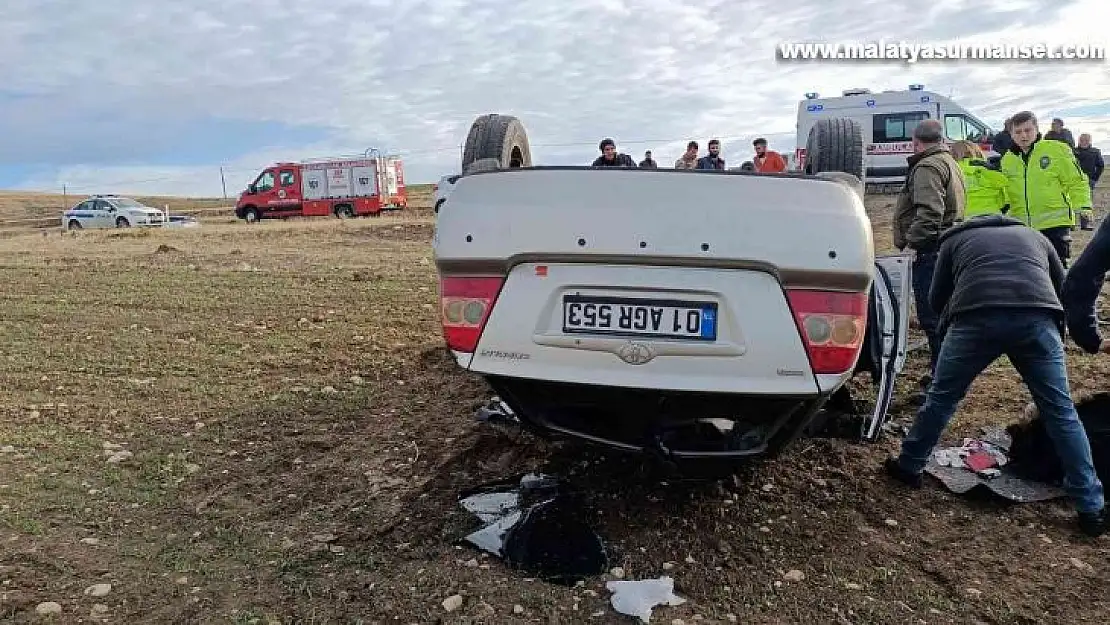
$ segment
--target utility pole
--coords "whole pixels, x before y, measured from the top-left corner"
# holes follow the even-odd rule
[[[69,205],[68,204],[68,198],[67,185],[63,182],[63,202],[64,204],[63,209],[68,209]]]
[[[223,191],[223,199],[227,201],[227,196],[226,185],[223,166],[220,166],[220,171],[221,183]]]

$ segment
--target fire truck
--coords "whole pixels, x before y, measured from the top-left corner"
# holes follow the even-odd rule
[[[369,155],[363,158],[347,159],[316,159],[295,163],[283,162],[264,169],[239,197],[235,210],[237,217],[251,223],[267,218],[283,218],[305,216],[332,216],[344,218],[367,215],[378,216],[384,211],[404,209],[407,205],[402,163],[399,157]]]

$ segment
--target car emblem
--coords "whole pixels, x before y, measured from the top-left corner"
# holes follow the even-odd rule
[[[654,359],[655,353],[653,349],[648,345],[634,342],[629,342],[620,348],[618,355],[624,362],[634,365],[642,365]]]

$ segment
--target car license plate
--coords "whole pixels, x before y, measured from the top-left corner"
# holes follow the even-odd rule
[[[563,333],[603,334],[711,341],[715,341],[717,336],[717,303],[707,302],[568,295],[563,297]]]

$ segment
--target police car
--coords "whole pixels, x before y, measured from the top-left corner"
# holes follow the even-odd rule
[[[118,228],[167,225],[167,215],[163,211],[142,204],[131,198],[112,195],[94,195],[65,212],[62,217],[62,228],[70,230],[89,228]]]

